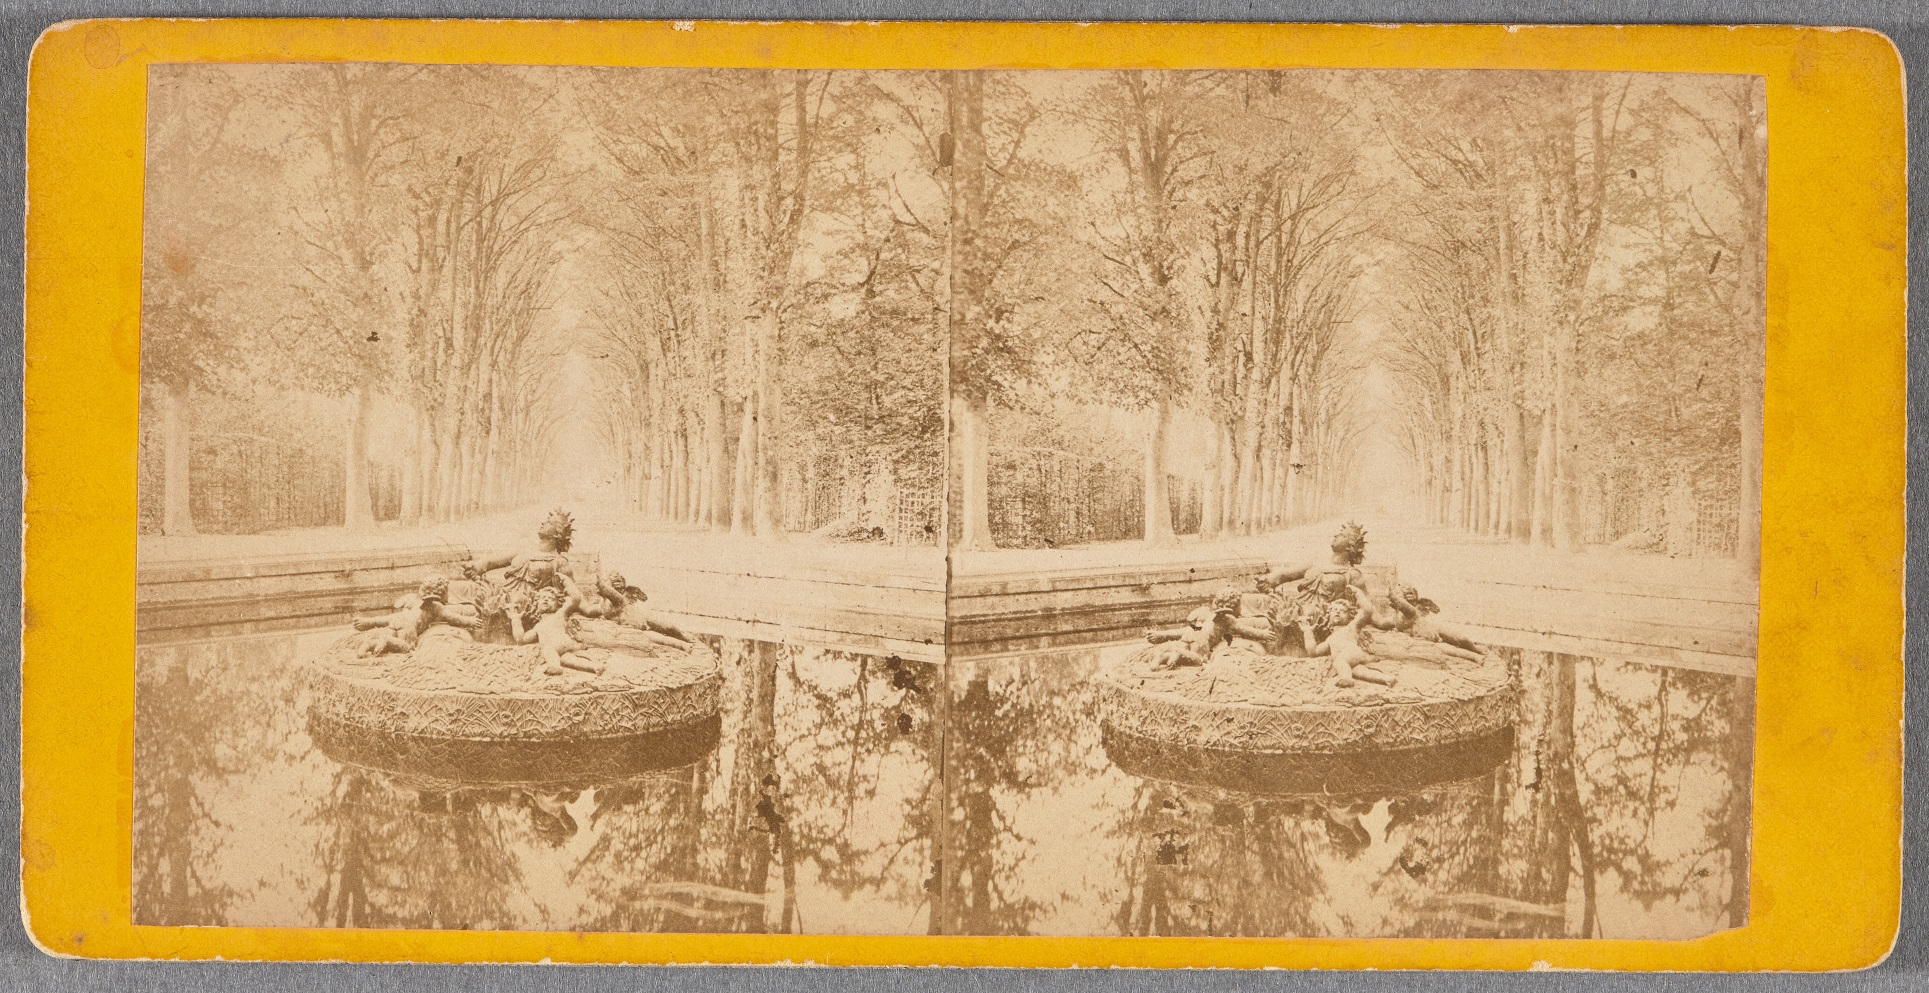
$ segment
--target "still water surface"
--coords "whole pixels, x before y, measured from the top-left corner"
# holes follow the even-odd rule
[[[1106,739],[1086,681],[1118,647],[933,665],[799,646],[717,640],[726,678],[721,720],[609,762],[566,757],[511,784],[311,740],[299,663],[340,631],[148,645],[138,651],[134,912],[138,924],[843,933],[1691,937],[1743,920],[1752,683],[1735,677],[1530,652],[1512,652],[1523,682],[1519,720],[1512,736],[1377,768],[1236,767]]]

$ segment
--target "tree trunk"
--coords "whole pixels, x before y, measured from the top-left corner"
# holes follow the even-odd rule
[[[1245,316],[1248,322],[1249,360],[1245,390],[1244,432],[1240,447],[1240,473],[1238,482],[1239,532],[1249,535],[1263,529],[1264,523],[1261,519],[1263,503],[1259,489],[1263,484],[1258,457],[1264,419],[1266,370],[1272,365],[1267,354],[1266,328],[1259,318],[1258,287],[1260,282],[1255,271],[1247,285],[1248,298]],[[1253,253],[1255,270],[1257,265],[1257,249]]]
[[[407,415],[408,444],[402,467],[400,512],[398,521],[399,527],[416,528],[421,524],[423,497],[423,452],[426,446],[424,419],[420,411],[410,405]]]
[[[1516,439],[1513,449],[1513,484],[1511,531],[1512,540],[1521,543],[1531,543],[1535,536],[1535,477],[1540,430],[1539,415],[1531,415],[1523,409],[1516,408],[1514,414],[1516,422]]]
[[[991,551],[996,547],[989,523],[989,424],[983,403],[962,395],[955,398],[952,407],[959,454],[960,520],[959,551]]]
[[[1745,925],[1749,914],[1750,886],[1752,792],[1756,713],[1754,677],[1736,677],[1728,698],[1729,747],[1728,761],[1731,771],[1731,792],[1726,824],[1730,885],[1728,910],[1729,926],[1738,928]]]
[[[1523,728],[1531,737],[1519,773],[1529,797],[1526,823],[1521,834],[1526,849],[1513,897],[1544,906],[1565,907],[1573,870],[1571,822],[1561,793],[1572,777],[1563,774],[1563,768],[1571,769],[1574,745],[1573,708],[1576,700],[1573,661],[1555,654],[1531,651],[1523,653],[1523,676],[1537,683],[1539,703],[1531,717],[1538,729]],[[1508,937],[1566,937],[1565,916],[1557,921],[1535,922],[1528,934],[1512,934]]]
[[[502,433],[499,419],[492,417],[484,437],[479,474],[480,483],[478,487],[478,511],[492,511],[500,506],[502,474]]]
[[[1580,799],[1576,765],[1575,726],[1577,657],[1557,653],[1551,657],[1556,669],[1555,713],[1549,732],[1549,760],[1544,784],[1555,797],[1556,813],[1565,823],[1565,832],[1574,850],[1574,859],[1582,887],[1582,919],[1579,937],[1592,939],[1597,926],[1597,879],[1599,870],[1587,816]],[[1565,861],[1568,852],[1563,848],[1559,856]],[[1565,897],[1565,886],[1558,896]]]
[[[1539,414],[1539,439],[1536,445],[1532,521],[1532,543],[1551,546],[1554,542],[1552,503],[1554,472],[1552,462],[1555,454],[1554,413],[1550,410]]]
[[[364,386],[355,390],[351,401],[353,405],[344,463],[344,477],[345,495],[344,504],[345,526],[351,530],[366,530],[373,527],[374,523],[367,466],[367,439],[370,422],[373,416],[373,392]]]
[[[439,417],[431,415],[424,417],[422,428],[428,445],[420,454],[422,466],[422,517],[424,524],[439,520],[440,508],[440,489],[442,477],[442,439],[438,427]]]
[[[950,712],[954,666],[939,666],[931,681],[933,691],[930,697],[931,719],[926,726],[929,739],[926,753],[934,773],[930,778],[925,801],[927,811],[948,810],[953,793],[951,762],[947,747],[952,722]],[[932,817],[933,824],[928,848],[931,870],[926,884],[929,894],[928,934],[937,935],[944,933],[945,911],[950,890],[946,870],[947,863],[955,867],[956,861],[950,858],[952,817],[948,814]]]
[[[728,789],[730,842],[724,848],[721,870],[723,886],[741,892],[761,895],[766,892],[773,845],[764,832],[777,829],[771,818],[782,813],[776,807],[782,796],[776,761],[775,702],[781,646],[768,642],[747,641],[738,644],[742,677],[740,701],[742,720],[734,736],[734,757]],[[761,918],[753,923],[752,930],[762,930],[768,925]]]
[[[1294,524],[1306,518],[1304,491],[1307,480],[1300,478],[1305,459],[1302,447],[1302,432],[1298,428],[1299,407],[1296,383],[1289,392],[1288,408],[1286,412],[1285,426],[1290,436],[1286,444],[1285,519],[1288,524]]]
[[[1151,424],[1147,433],[1144,485],[1144,534],[1147,545],[1163,546],[1176,544],[1167,490],[1166,453],[1167,437],[1169,433],[1170,407],[1164,400],[1158,400],[1151,407]]]
[[[748,533],[751,528],[751,508],[754,497],[754,479],[757,468],[758,431],[756,398],[754,394],[743,400],[739,432],[739,437],[733,482],[733,493],[731,531],[735,533]]]
[[[691,505],[689,519],[691,524],[702,527],[708,511],[708,492],[706,476],[707,470],[706,461],[708,450],[704,436],[704,425],[698,416],[692,414],[686,430],[687,462]]]
[[[1257,417],[1249,416],[1243,419],[1238,437],[1238,470],[1234,485],[1233,512],[1233,530],[1238,534],[1251,534],[1258,530],[1255,519],[1258,484],[1258,471],[1259,423]]]
[[[470,516],[470,498],[474,474],[474,447],[472,422],[459,426],[454,447],[455,461],[454,471],[450,480],[451,490],[450,512],[453,520]]]
[[[451,521],[456,516],[457,477],[459,466],[461,436],[458,413],[451,411],[444,416],[448,422],[442,429],[437,456],[437,483],[434,491],[436,498],[436,520],[443,522]]]
[[[704,420],[704,445],[706,452],[704,486],[706,496],[703,526],[710,529],[719,529],[727,526],[725,499],[727,494],[725,468],[727,457],[726,439],[724,430],[725,408],[722,392],[712,389],[706,398],[706,408]]]
[[[675,416],[668,438],[670,461],[668,476],[670,488],[670,503],[668,516],[676,523],[684,523],[688,521],[689,501],[689,489],[687,483],[687,446],[680,416]]]
[[[464,435],[459,448],[459,464],[456,512],[459,517],[473,517],[477,502],[476,497],[476,484],[479,477],[480,455],[476,432],[472,423]]]
[[[1554,545],[1562,550],[1577,551],[1581,548],[1581,520],[1578,447],[1579,440],[1574,383],[1574,347],[1572,330],[1564,336],[1562,347],[1562,371],[1556,378],[1556,415],[1553,489],[1554,505]]]
[[[1259,521],[1257,531],[1267,531],[1277,526],[1279,509],[1276,498],[1279,482],[1279,468],[1280,460],[1274,444],[1269,444],[1262,447],[1260,479],[1261,493],[1259,504]]]
[[[778,317],[774,312],[763,317],[766,323],[761,336],[764,371],[759,383],[758,458],[757,498],[755,508],[755,534],[761,539],[776,541],[784,539],[782,488],[784,461],[782,454],[782,371]]]
[[[1496,533],[1500,511],[1500,473],[1497,463],[1499,456],[1497,446],[1488,431],[1483,431],[1478,457],[1477,473],[1479,478],[1480,494],[1479,534],[1492,535]]]
[[[1295,520],[1292,506],[1290,489],[1293,475],[1289,451],[1277,454],[1274,458],[1275,477],[1274,486],[1274,500],[1276,508],[1275,527],[1284,528],[1292,526]]]
[[[1205,465],[1201,497],[1201,525],[1200,532],[1202,540],[1210,540],[1219,537],[1223,526],[1221,499],[1224,467],[1223,431],[1215,418],[1209,422]]]
[[[1435,504],[1435,522],[1443,526],[1450,526],[1452,522],[1451,511],[1453,480],[1452,443],[1451,426],[1442,430],[1442,438],[1435,457],[1435,470],[1438,489]]]
[[[702,477],[704,451],[701,433],[702,426],[694,414],[686,414],[681,419],[678,441],[682,456],[681,484],[684,490],[682,522],[693,525],[700,525],[704,509],[703,505],[704,497]]]
[[[182,536],[195,534],[191,505],[190,474],[192,440],[189,414],[184,399],[168,384],[156,382],[156,402],[160,418],[163,458],[162,494],[163,498],[162,533],[171,536]]]

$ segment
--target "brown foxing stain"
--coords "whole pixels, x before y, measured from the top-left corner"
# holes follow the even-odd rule
[[[37,836],[30,837],[23,834],[21,844],[21,858],[29,865],[40,870],[53,870],[56,859],[56,850],[52,844]]]
[[[118,34],[111,25],[101,24],[90,29],[83,40],[83,55],[88,64],[96,69],[110,69],[122,62],[121,43]]]
[[[109,351],[118,366],[131,372],[139,369],[140,344],[139,322],[137,317],[130,317],[115,324],[110,331]]]
[[[1807,90],[1811,79],[1821,67],[1822,60],[1818,56],[1813,35],[1804,32],[1797,40],[1790,53],[1792,57],[1790,62],[1789,73],[1790,83],[1799,91]]]
[[[185,243],[178,238],[172,238],[164,248],[162,254],[163,265],[170,271],[179,275],[191,275],[197,266],[197,258]]]

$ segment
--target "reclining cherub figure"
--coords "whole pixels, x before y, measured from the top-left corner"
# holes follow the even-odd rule
[[[1327,606],[1328,635],[1311,651],[1313,656],[1329,656],[1333,662],[1336,686],[1343,688],[1354,686],[1356,681],[1370,682],[1386,686],[1395,685],[1397,678],[1373,667],[1378,658],[1366,650],[1362,643],[1361,628],[1371,618],[1371,612],[1343,599],[1336,599]],[[1361,602],[1367,601],[1364,592],[1356,593]]]
[[[483,624],[472,607],[465,604],[447,604],[448,579],[437,575],[424,581],[414,596],[398,600],[398,609],[381,617],[357,619],[353,624],[357,631],[370,632],[357,653],[362,657],[407,653],[416,648],[422,634],[435,624],[446,624],[470,631],[478,630]]]
[[[586,608],[581,611],[587,616],[600,616],[642,632],[650,641],[680,650],[688,650],[694,640],[676,625],[658,616],[643,605],[649,596],[641,589],[628,583],[621,573],[609,569],[599,577],[597,592],[601,594],[604,603],[594,611]]]
[[[1209,605],[1199,607],[1190,613],[1181,627],[1148,630],[1145,635],[1146,641],[1161,648],[1153,667],[1156,671],[1203,665],[1210,655],[1214,608]]]
[[[596,675],[604,671],[605,665],[583,658],[578,654],[587,648],[572,637],[569,628],[569,617],[580,609],[579,598],[573,594],[566,596],[553,588],[542,588],[533,595],[530,606],[535,620],[525,627],[525,619],[520,611],[510,611],[512,635],[517,644],[536,644],[544,661],[543,673],[548,676],[561,675],[566,667]]]
[[[1274,639],[1271,627],[1239,615],[1242,590],[1230,589],[1216,594],[1211,605],[1197,609],[1190,614],[1184,627],[1148,631],[1145,638],[1153,644],[1170,646],[1163,650],[1154,666],[1156,670],[1202,665],[1222,646],[1244,645],[1252,654],[1263,655],[1265,647]]]
[[[1389,600],[1400,616],[1393,628],[1417,640],[1436,643],[1441,651],[1451,656],[1474,662],[1483,662],[1482,648],[1468,636],[1439,619],[1439,608],[1432,600],[1421,597],[1413,586],[1409,585],[1390,590]]]

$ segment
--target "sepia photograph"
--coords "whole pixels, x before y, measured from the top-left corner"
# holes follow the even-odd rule
[[[132,899],[135,925],[790,934],[1690,939],[1748,923],[1766,302],[1766,93],[1760,76],[1482,70],[819,70],[595,68],[354,63],[150,65],[142,224]]]
[[[1684,939],[1747,923],[1762,410],[1765,116],[1759,77],[1652,74],[1301,70],[1241,72],[987,73],[960,81],[952,225],[949,404],[955,487],[948,596],[947,933],[1172,936]]]
[[[909,123],[940,98],[922,79],[891,74],[356,65],[157,66],[150,69],[144,284],[133,921],[146,925],[925,934],[932,918],[943,654],[944,194],[935,152]]]

